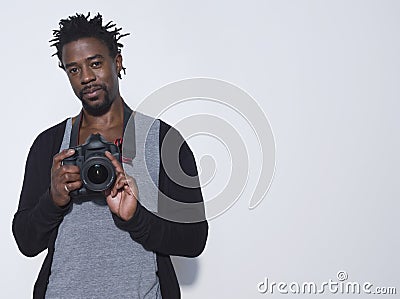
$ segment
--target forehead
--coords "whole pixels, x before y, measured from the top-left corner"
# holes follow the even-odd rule
[[[100,55],[104,57],[110,57],[109,50],[105,44],[101,40],[91,37],[86,38],[82,38],[75,41],[70,42],[64,45],[62,49],[62,61],[63,65],[71,63],[78,63],[83,61],[90,57],[92,57],[96,55]]]

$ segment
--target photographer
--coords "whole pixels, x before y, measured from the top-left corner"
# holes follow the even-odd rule
[[[13,221],[13,233],[19,248],[24,255],[31,257],[49,249],[34,288],[33,298],[180,298],[179,286],[169,255],[176,255],[190,257],[198,256],[203,250],[207,239],[208,225],[204,215],[203,200],[199,183],[193,188],[181,185],[166,174],[179,169],[166,170],[160,154],[162,144],[174,142],[182,145],[178,152],[166,151],[179,158],[179,168],[198,182],[196,166],[193,154],[178,132],[162,121],[132,111],[124,102],[119,92],[119,79],[124,68],[122,62],[120,38],[124,36],[111,22],[103,26],[100,13],[93,18],[79,14],[60,21],[60,30],[55,30],[52,46],[56,47],[60,66],[66,73],[73,90],[82,103],[82,110],[78,116],[69,118],[41,133],[34,142],[27,158],[24,180],[18,208]],[[146,153],[136,151],[132,166],[137,176],[126,175],[119,156],[103,150],[105,156],[112,165],[115,176],[112,187],[87,195],[82,176],[82,165],[75,157],[86,152],[84,144],[91,144],[88,138],[94,134],[101,134],[106,148],[123,143],[124,132],[131,126],[129,119],[134,116],[135,132],[141,133],[144,128],[150,128],[150,133],[143,137],[137,133],[135,145],[137,149],[146,144]],[[181,203],[200,204],[202,220],[185,223],[171,221],[158,216],[172,207],[165,204],[164,198],[169,198]],[[154,209],[143,204],[146,200],[153,203]],[[151,189],[155,182],[157,189],[155,193]],[[144,175],[145,170],[149,172],[149,176]],[[172,136],[167,143],[167,136]],[[171,213],[182,213],[177,210]],[[171,156],[163,159],[175,158]]]

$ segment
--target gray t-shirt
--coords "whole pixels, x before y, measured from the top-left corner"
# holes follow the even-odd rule
[[[109,209],[103,196],[88,200],[83,199],[75,200],[59,227],[46,295],[46,299],[65,298],[108,298],[143,298],[160,299],[161,295],[157,272],[156,254],[143,248],[141,244],[134,241],[127,232],[116,227]],[[150,118],[139,113],[135,113],[135,130],[136,154],[134,168],[134,173],[127,173],[135,177],[141,197],[146,207],[152,207],[152,211],[157,209],[157,193],[153,186],[158,184],[159,156],[159,121]],[[69,147],[69,141],[71,130],[71,118],[67,123],[60,151]],[[146,154],[141,150],[144,146],[146,143]],[[147,132],[143,127],[150,128]],[[145,172],[149,175],[139,175]],[[148,197],[146,205],[146,199],[141,196]]]

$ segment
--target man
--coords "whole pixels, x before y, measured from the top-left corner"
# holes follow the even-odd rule
[[[157,216],[163,213],[183,213],[184,209],[174,211],[174,205],[164,204],[167,199],[177,203],[199,205],[203,207],[200,186],[181,185],[166,173],[176,173],[179,169],[165,170],[164,163],[175,157],[161,155],[161,144],[174,142],[182,144],[178,153],[179,167],[198,183],[196,165],[191,151],[178,132],[160,120],[155,120],[138,113],[134,114],[136,145],[132,145],[136,153],[131,166],[136,172],[136,177],[126,176],[120,161],[108,152],[104,153],[115,168],[116,181],[110,189],[89,198],[71,196],[71,192],[82,189],[82,178],[78,165],[64,165],[63,160],[76,154],[71,147],[82,144],[92,134],[100,133],[108,142],[121,143],[124,132],[131,128],[130,117],[132,112],[122,99],[119,89],[119,80],[123,66],[119,40],[123,35],[111,22],[103,26],[101,14],[91,18],[78,14],[60,21],[60,29],[54,31],[53,45],[57,50],[60,67],[64,69],[75,94],[82,102],[82,112],[76,117],[67,119],[40,134],[33,143],[28,156],[18,210],[13,219],[13,233],[20,250],[25,256],[35,256],[44,250],[49,249],[34,288],[34,298],[180,298],[180,290],[169,255],[192,257],[198,256],[203,250],[207,239],[208,225],[202,208],[196,221],[176,222]],[[157,192],[151,192],[151,184],[157,185]],[[146,144],[146,151],[140,151],[140,145]],[[145,135],[140,128],[149,128]],[[164,142],[170,134],[170,142]],[[131,144],[124,144],[125,148],[129,148]]]

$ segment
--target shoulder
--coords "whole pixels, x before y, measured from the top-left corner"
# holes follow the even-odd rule
[[[168,139],[166,140],[176,141],[180,140],[183,141],[183,137],[178,130],[166,122],[161,119],[150,116],[137,111],[134,112],[135,126],[137,131],[146,131],[151,134],[151,131],[155,132],[154,128],[158,131],[159,135],[160,145],[164,140],[167,135]],[[149,130],[152,128],[154,130]]]
[[[164,121],[160,120],[160,131],[159,135],[160,143],[160,150],[161,160],[164,168],[168,168],[172,171],[179,171],[180,168],[188,175],[193,176],[197,176],[197,170],[195,158],[193,153],[191,149],[183,136],[179,131],[179,130]],[[179,165],[176,165],[170,161],[179,161]],[[178,160],[174,158],[178,156]]]
[[[67,119],[65,119],[65,120],[59,123],[48,128],[39,134],[37,138],[49,138],[54,137],[58,134],[63,133],[66,125]]]
[[[61,145],[67,120],[67,119],[45,130],[38,135],[34,141],[31,150],[41,150],[44,148],[52,149],[52,150],[56,147]]]
[[[181,133],[174,127],[168,123],[160,119],[157,120],[160,122],[160,126],[159,133],[160,142],[163,146],[167,146],[169,147],[174,146],[174,147],[178,144],[187,146],[187,145]]]
[[[184,157],[188,156],[192,156],[192,152],[179,130],[174,127],[165,121],[161,119],[150,116],[137,111],[134,111],[134,117],[135,129],[137,134],[145,134],[146,140],[154,140],[156,134],[158,134],[159,147],[161,155],[161,159],[165,158],[170,155],[175,155],[175,153],[179,152],[180,160]]]

